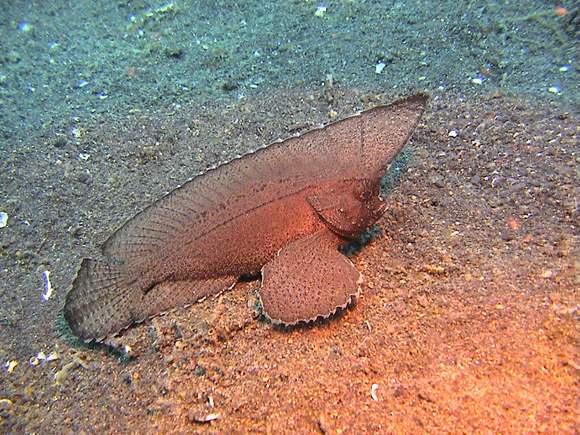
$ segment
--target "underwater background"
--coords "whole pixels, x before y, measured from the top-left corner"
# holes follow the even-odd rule
[[[573,3],[530,1],[502,2],[354,1],[318,2],[298,0],[274,2],[248,1],[102,2],[3,2],[1,30],[2,52],[2,135],[8,142],[31,131],[80,118],[78,122],[88,122],[113,111],[126,114],[143,111],[218,101],[224,104],[284,88],[320,89],[330,79],[337,87],[405,94],[417,89],[462,95],[486,95],[497,93],[570,104],[578,101],[577,62],[579,16]]]
[[[580,10],[577,2],[527,1],[170,1],[2,1],[0,5],[0,424],[3,433],[116,432],[300,433],[527,432],[575,433],[578,429],[580,280],[578,238],[580,184],[578,135]],[[404,155],[385,216],[378,222],[378,235],[351,259],[366,278],[363,294],[355,306],[330,321],[288,331],[275,329],[262,320],[256,307],[255,280],[239,284],[232,292],[134,327],[106,345],[85,345],[74,340],[62,322],[62,305],[81,258],[94,256],[101,242],[125,220],[196,173],[265,144],[418,91],[431,95],[430,105]]]

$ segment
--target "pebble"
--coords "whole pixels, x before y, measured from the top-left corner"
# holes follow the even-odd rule
[[[381,74],[384,69],[386,65],[384,62],[380,62],[375,65],[375,73],[377,74]]]
[[[8,214],[5,212],[0,212],[0,228],[3,228],[7,226],[8,220]]]
[[[512,232],[505,230],[504,229],[501,233],[501,236],[502,240],[508,242],[513,240],[514,239],[514,235]]]
[[[18,30],[24,33],[28,33],[32,31],[33,30],[33,26],[29,23],[24,21],[17,24],[19,25],[17,26]]]
[[[435,186],[439,188],[445,187],[444,186],[443,177],[439,175],[435,175],[430,178],[430,182]]]
[[[322,4],[318,5],[314,13],[315,16],[319,17],[323,17],[327,10],[327,6],[326,6]]]
[[[453,137],[454,138],[458,136],[458,132],[456,130],[452,130],[450,131],[449,131],[448,135],[449,137]]]

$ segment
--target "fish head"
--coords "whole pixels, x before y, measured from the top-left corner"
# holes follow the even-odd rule
[[[345,238],[353,239],[357,237],[367,228],[379,219],[385,211],[386,205],[380,196],[380,178],[375,180],[355,178],[337,181],[325,187],[307,198],[310,203],[324,222],[332,231]]]

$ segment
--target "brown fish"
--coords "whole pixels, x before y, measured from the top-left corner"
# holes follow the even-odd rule
[[[425,108],[427,96],[416,95],[385,106],[379,106],[296,137],[277,142],[212,169],[188,181],[129,220],[104,243],[102,250],[108,262],[84,259],[66,299],[64,314],[73,332],[84,340],[101,339],[131,325],[176,307],[190,304],[233,287],[241,275],[262,272],[260,297],[265,315],[274,323],[290,325],[326,317],[345,307],[359,292],[361,277],[353,265],[337,248],[348,239],[355,238],[382,215],[385,206],[380,197],[380,180],[391,161],[408,140]]]

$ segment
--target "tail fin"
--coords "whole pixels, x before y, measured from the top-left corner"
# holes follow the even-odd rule
[[[114,335],[132,324],[163,313],[177,307],[188,305],[201,300],[206,297],[218,294],[234,285],[238,278],[230,276],[189,281],[172,281],[162,282],[145,292],[141,290],[136,279],[128,273],[123,265],[118,266],[85,258],[67,296],[64,309],[64,316],[73,332],[80,338],[86,341],[94,339],[98,341],[110,335]]]
[[[135,316],[139,311],[143,293],[139,288],[133,287],[128,275],[125,271],[123,266],[118,266],[89,259],[84,259],[66,299],[64,310],[64,316],[73,332],[80,338],[84,340],[95,339],[99,340],[128,326],[139,319]]]

